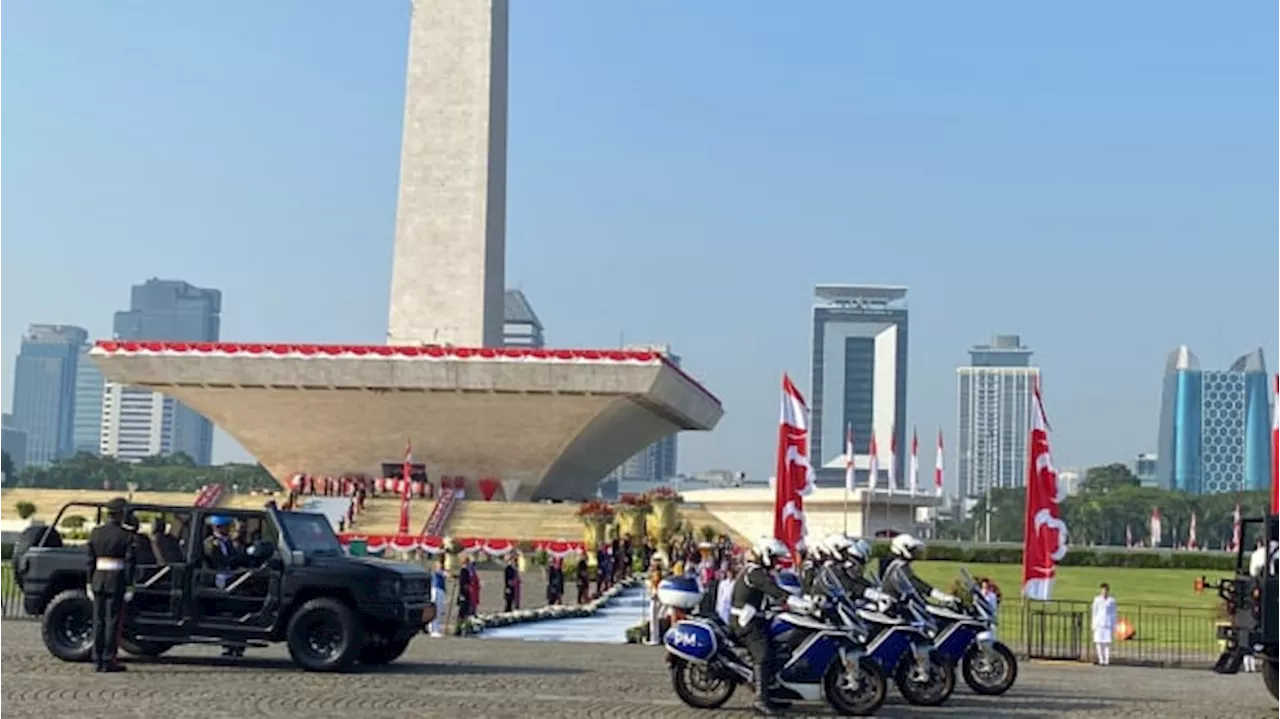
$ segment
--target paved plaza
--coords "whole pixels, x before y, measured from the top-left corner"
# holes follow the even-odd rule
[[[659,648],[467,639],[417,639],[404,659],[385,668],[348,675],[305,674],[292,668],[282,647],[254,651],[244,660],[222,660],[210,648],[181,648],[159,660],[129,660],[129,672],[116,675],[93,674],[88,666],[58,662],[45,653],[35,621],[6,621],[2,627],[3,709],[26,719],[78,717],[164,717],[168,719],[245,719],[251,717],[453,718],[512,717],[701,717],[750,717],[748,693],[740,690],[726,709],[712,713],[687,709],[674,698]],[[908,706],[893,694],[879,717],[1003,717],[1225,718],[1275,717],[1277,710],[1257,675],[1218,676],[1204,670],[1169,670],[1032,663],[1024,665],[1016,687],[1004,698],[981,698],[960,687],[947,706],[928,710]],[[793,709],[788,716],[808,715]]]

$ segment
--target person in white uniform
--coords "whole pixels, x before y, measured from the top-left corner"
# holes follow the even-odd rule
[[[1114,598],[1109,595],[1109,587],[1108,583],[1101,583],[1099,593],[1093,600],[1091,610],[1091,624],[1097,659],[1097,663],[1102,666],[1109,665],[1110,653],[1110,647],[1116,624],[1116,603]]]

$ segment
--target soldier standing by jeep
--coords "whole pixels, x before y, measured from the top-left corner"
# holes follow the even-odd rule
[[[107,522],[95,528],[88,538],[88,574],[90,578],[88,592],[93,604],[93,657],[96,672],[120,672],[126,669],[116,660],[125,604],[131,595],[130,583],[134,566],[134,534],[122,526],[126,503],[123,498],[114,498],[105,505]]]

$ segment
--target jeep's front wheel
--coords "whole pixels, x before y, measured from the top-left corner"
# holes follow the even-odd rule
[[[376,636],[372,637],[362,648],[359,655],[359,661],[363,664],[374,666],[389,664],[399,658],[407,649],[415,634],[410,634],[399,639],[384,638]]]
[[[57,595],[47,606],[41,618],[41,631],[43,642],[50,653],[57,658],[69,662],[87,662],[92,658],[93,646],[93,604],[84,590],[67,590]]]
[[[350,608],[341,602],[331,598],[320,598],[307,601],[291,617],[286,632],[287,644],[292,660],[303,670],[317,672],[348,672],[358,660],[363,644],[362,626]]]
[[[159,657],[174,647],[176,644],[164,642],[158,642],[145,640],[122,638],[119,644],[122,649],[128,653],[140,657]]]

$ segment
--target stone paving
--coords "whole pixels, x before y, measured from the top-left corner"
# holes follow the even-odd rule
[[[383,668],[346,675],[306,674],[293,668],[282,645],[251,652],[244,660],[222,660],[212,648],[179,648],[159,660],[128,660],[129,672],[115,675],[92,674],[89,667],[51,659],[42,646],[36,621],[7,621],[0,625],[0,670],[3,680],[0,698],[11,716],[35,719],[74,717],[163,717],[167,719],[244,719],[250,717],[456,718],[509,717],[699,717],[750,717],[748,692],[740,691],[723,711],[693,711],[680,704],[671,691],[660,648],[467,639],[417,639],[402,660]],[[934,709],[910,707],[894,694],[878,715],[886,717],[982,717],[988,719],[1082,717],[1133,719],[1153,717],[1247,719],[1276,716],[1278,710],[1257,674],[1222,677],[1203,670],[1173,670],[1024,663],[1015,689],[1002,698],[977,697],[961,686],[946,706]],[[787,716],[811,715],[795,708]],[[826,708],[813,705],[814,714]]]

